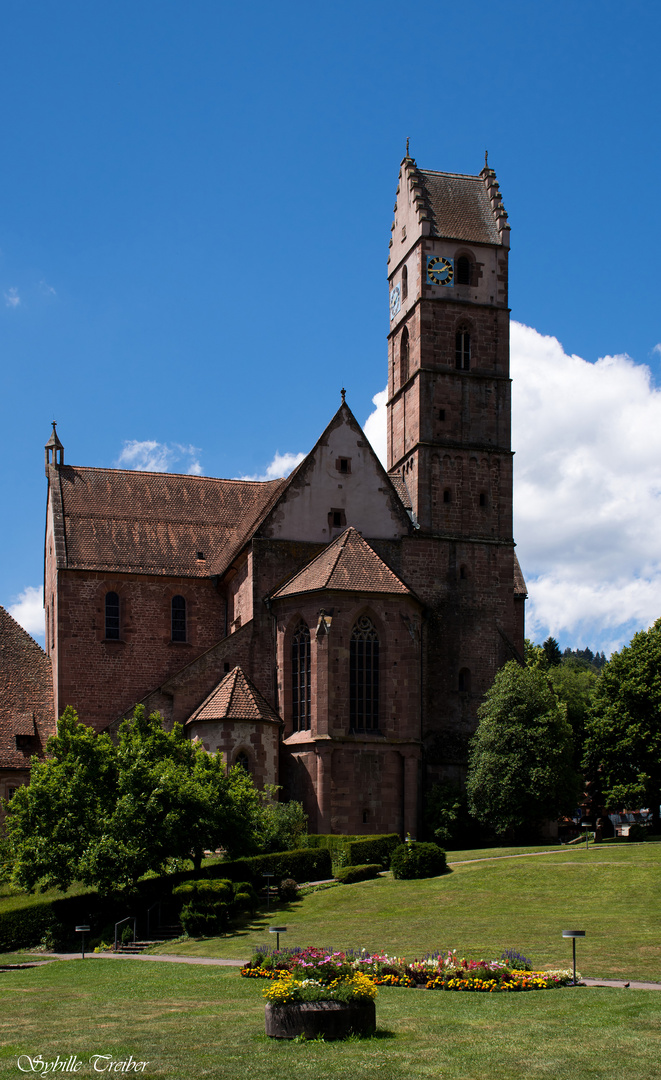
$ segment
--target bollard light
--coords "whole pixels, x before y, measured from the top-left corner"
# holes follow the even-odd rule
[[[576,986],[576,939],[580,937],[585,937],[586,933],[584,930],[564,930],[562,933],[563,938],[571,938],[573,942],[573,985]]]
[[[81,957],[84,961],[85,955],[85,933],[90,932],[90,925],[80,925],[75,927],[75,931],[82,933],[81,944]]]
[[[278,952],[280,947],[279,943],[279,939],[280,933],[287,932],[287,926],[273,926],[269,928],[269,933],[276,933],[276,949]]]

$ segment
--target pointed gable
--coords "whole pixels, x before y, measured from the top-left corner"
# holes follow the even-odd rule
[[[263,519],[257,535],[268,538],[327,543],[348,526],[353,526],[362,534],[375,539],[396,539],[408,534],[411,528],[410,519],[390,479],[349,407],[344,401],[314,447],[290,476],[272,508]]]
[[[192,713],[185,725],[199,722],[238,721],[260,721],[277,724],[281,723],[279,716],[245,674],[241,668],[237,666],[227,674],[200,706]]]
[[[407,595],[412,595],[409,590],[354,528],[349,528],[288,582],[273,594],[272,599],[325,590],[367,592]]]

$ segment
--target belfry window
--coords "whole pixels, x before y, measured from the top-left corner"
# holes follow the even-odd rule
[[[376,629],[368,616],[360,616],[353,628],[350,643],[350,725],[352,731],[378,730],[379,698],[379,639]]]
[[[310,730],[311,724],[311,641],[309,628],[305,622],[301,621],[295,627],[292,639],[292,722],[294,731]]]
[[[409,336],[408,329],[404,326],[400,340],[400,387],[408,380],[409,370]]]
[[[408,270],[406,264],[402,270],[402,299],[406,299],[408,295]]]
[[[455,343],[456,349],[455,356],[456,368],[459,370],[470,370],[470,355],[471,347],[469,330],[465,327],[460,327],[456,334]]]
[[[457,279],[456,277],[457,284],[470,284],[470,260],[465,256],[461,256],[457,261]]]
[[[105,638],[109,640],[119,640],[120,636],[120,606],[119,597],[116,592],[112,591],[106,594],[105,599]]]
[[[184,642],[187,640],[186,613],[186,601],[184,597],[180,596],[174,596],[171,602],[171,640],[174,642]]]

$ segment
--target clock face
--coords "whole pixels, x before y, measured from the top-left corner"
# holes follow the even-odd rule
[[[401,289],[399,283],[391,289],[390,298],[390,317],[392,321],[399,312],[401,308]]]
[[[454,260],[439,256],[427,256],[427,283],[439,285],[448,286],[453,286],[454,270]]]

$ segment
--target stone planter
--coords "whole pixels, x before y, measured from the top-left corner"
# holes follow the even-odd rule
[[[342,1039],[351,1034],[367,1035],[373,1034],[376,1028],[376,1013],[374,1000],[347,1003],[332,1001],[278,1004],[268,1003],[265,1009],[265,1027],[267,1035],[274,1038],[294,1038],[300,1035],[313,1039],[321,1035],[328,1040]]]

